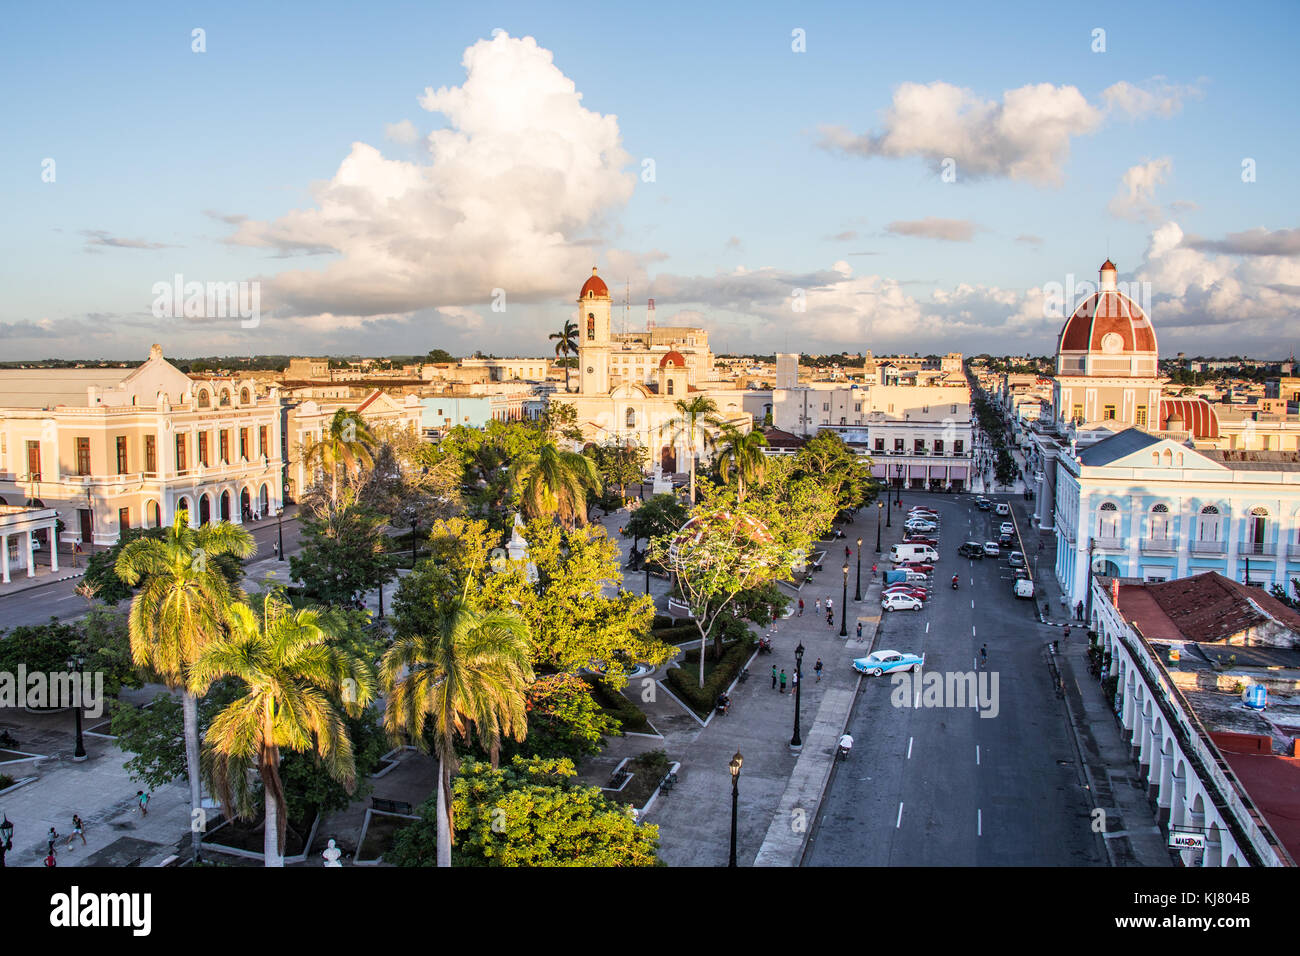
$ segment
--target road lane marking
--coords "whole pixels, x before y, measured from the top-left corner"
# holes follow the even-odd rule
[[[928,634],[930,626],[930,622],[928,620],[926,623],[925,633],[927,633]]]
[[[982,836],[982,810],[977,809],[977,836]]]
[[[972,625],[972,636],[974,637],[976,634],[976,629],[974,625]]]
[[[909,737],[909,743],[907,755],[907,759],[910,759],[912,751],[912,746],[914,738]]]
[[[903,811],[903,804],[904,803],[900,802],[896,824],[896,829],[901,828],[901,818]]]
[[[974,609],[975,605],[975,603],[973,599],[971,601],[971,608]]]
[[[977,767],[980,763],[980,747],[978,744],[976,747],[976,759]]]

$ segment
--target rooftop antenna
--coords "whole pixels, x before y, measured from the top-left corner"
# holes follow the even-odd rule
[[[653,331],[656,327],[656,314],[655,299],[652,297],[648,299],[647,324],[646,322],[647,331]]]
[[[625,279],[625,294],[623,316],[622,327],[621,331],[625,336],[628,331],[628,327],[630,314],[630,280]]]

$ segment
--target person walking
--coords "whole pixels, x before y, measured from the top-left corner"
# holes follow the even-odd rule
[[[84,826],[80,816],[74,813],[73,818],[73,829],[68,841],[68,850],[72,848],[74,839],[79,836],[82,840],[83,846],[87,844],[84,834]]]
[[[142,816],[147,816],[147,808],[149,800],[149,795],[141,790],[136,795]]]
[[[987,643],[984,643],[981,648],[980,652],[981,662],[981,667],[987,663]]]
[[[798,616],[802,616],[804,609],[804,601],[801,597],[798,601]]]
[[[772,680],[772,689],[776,689],[778,680],[777,673],[777,669],[776,665],[773,665],[771,674]]]
[[[782,669],[779,676],[779,685],[781,694],[785,693],[787,681],[787,676],[784,670]]]
[[[791,693],[794,694],[799,680],[799,673],[797,669],[791,673]]]
[[[48,845],[48,853],[53,855],[55,848],[55,844],[59,837],[55,828],[51,826],[47,835]]]
[[[828,606],[826,613],[826,621],[828,625],[833,627],[834,623],[834,615],[832,610]]]
[[[816,661],[814,668],[816,675],[816,682],[820,682],[822,675],[823,663],[820,657]]]
[[[1070,639],[1071,627],[1070,625],[1066,624],[1063,631],[1063,641],[1067,643]]]
[[[815,604],[815,609],[817,614],[820,616],[822,609],[821,599],[816,599]]]
[[[1084,603],[1081,599],[1076,606],[1076,611],[1077,617],[1080,622],[1083,622],[1084,618],[1085,607]]]
[[[856,636],[859,641],[862,639],[862,632],[863,626],[861,621],[859,621],[856,626]]]
[[[833,611],[833,599],[829,597],[826,600],[826,607],[829,613]]]

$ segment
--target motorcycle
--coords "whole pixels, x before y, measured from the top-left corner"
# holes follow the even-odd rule
[[[846,734],[840,740],[837,746],[837,760],[847,759],[850,753],[852,744],[852,738]]]
[[[758,653],[763,654],[770,654],[774,652],[773,643],[771,639],[767,637],[763,637],[759,639],[758,648]]]
[[[953,590],[959,590],[959,580],[957,576],[952,577],[951,585]]]
[[[729,711],[731,702],[729,697],[724,695],[716,702],[716,712],[722,715],[726,715]]]

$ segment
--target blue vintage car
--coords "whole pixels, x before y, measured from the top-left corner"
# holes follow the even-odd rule
[[[853,660],[852,666],[857,671],[875,676],[880,676],[888,672],[901,671],[917,671],[924,666],[924,656],[892,650],[882,650],[874,652],[866,657]]]

